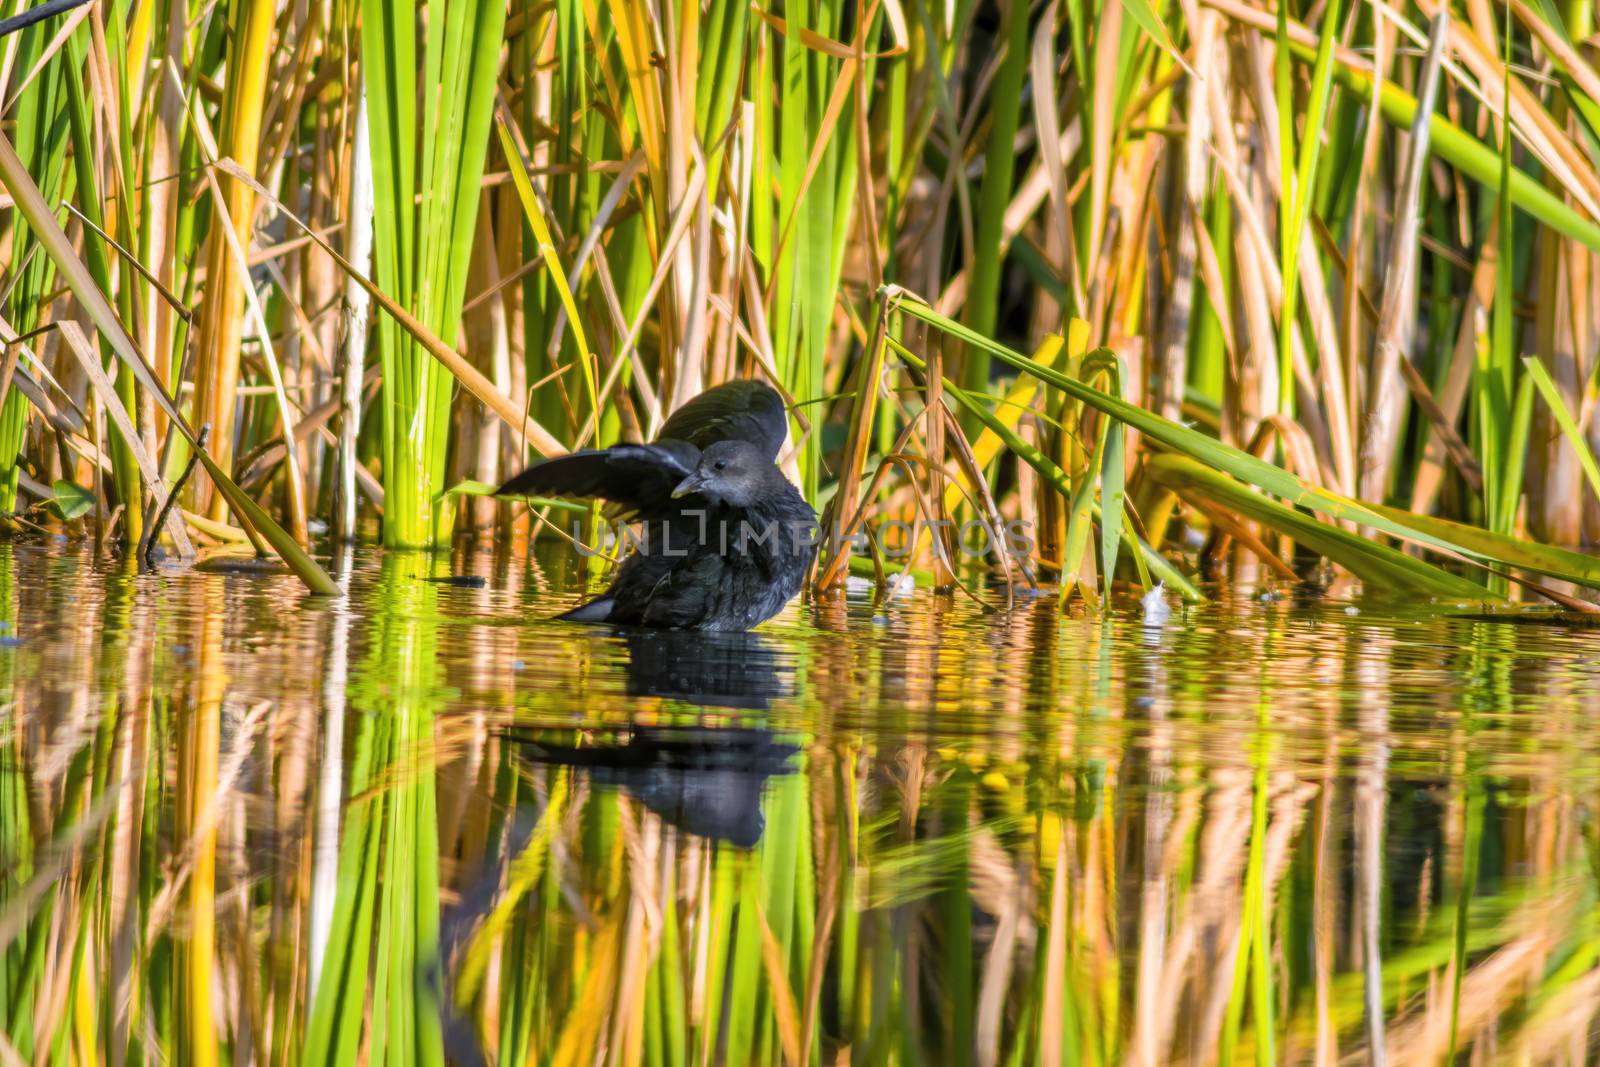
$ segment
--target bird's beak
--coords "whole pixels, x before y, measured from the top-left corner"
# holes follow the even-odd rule
[[[677,499],[698,492],[705,484],[702,475],[698,472],[694,472],[677,485],[671,494],[672,499]]]

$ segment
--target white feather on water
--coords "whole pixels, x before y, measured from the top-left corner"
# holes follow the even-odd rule
[[[1164,583],[1160,582],[1141,598],[1144,624],[1149,627],[1162,627],[1171,615],[1171,608],[1167,601],[1164,590]]]

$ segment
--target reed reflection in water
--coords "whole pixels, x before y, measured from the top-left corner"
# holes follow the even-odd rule
[[[1449,615],[1448,606],[1233,596],[1147,629],[1137,617],[1059,618],[1048,604],[995,615],[930,597],[795,607],[761,633],[739,638],[611,633],[541,621],[579,592],[561,572],[491,555],[337,557],[351,595],[336,603],[308,601],[293,578],[245,574],[129,575],[69,549],[0,545],[0,1013],[0,1061],[9,1063],[920,1064],[1394,1063],[1592,1063],[1600,1054],[1599,662],[1593,630]]]

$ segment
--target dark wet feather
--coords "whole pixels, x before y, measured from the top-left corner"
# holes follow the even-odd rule
[[[757,445],[770,462],[775,462],[784,442],[787,430],[785,406],[779,394],[766,383],[753,380],[735,380],[712,388],[691,399],[671,414],[661,429],[657,439],[687,441],[703,451],[715,443],[725,440],[745,440]]]
[[[693,471],[699,458],[699,448],[681,441],[665,441],[649,445],[616,445],[607,449],[582,451],[535,464],[507,481],[497,492],[508,495],[603,499],[619,505],[625,514],[650,518],[678,512],[680,506],[670,498],[674,488]]]

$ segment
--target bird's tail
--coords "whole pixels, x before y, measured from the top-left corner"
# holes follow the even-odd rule
[[[608,596],[600,596],[556,617],[557,620],[585,623],[599,623],[608,621],[615,606],[615,598]]]

